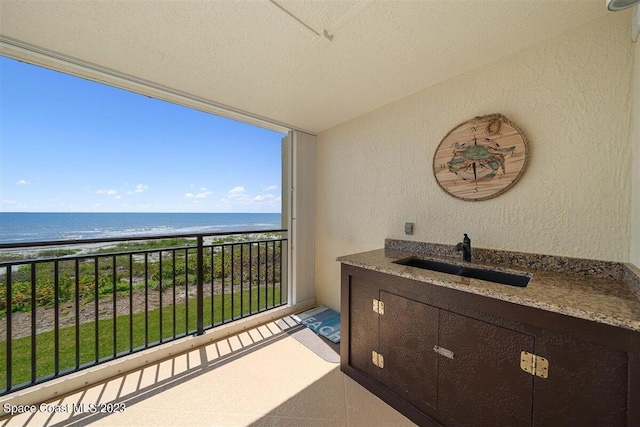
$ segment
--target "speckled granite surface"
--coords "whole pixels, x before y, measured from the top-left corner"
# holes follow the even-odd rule
[[[460,253],[456,252],[453,246],[393,240],[386,240],[386,248],[337,258],[342,263],[476,294],[533,307],[640,332],[640,269],[630,264],[599,261],[473,248],[472,266],[528,275],[531,279],[525,288],[504,285],[397,264],[393,262],[410,257],[443,261],[463,265]]]
[[[503,265],[530,270],[543,270],[609,278],[618,280],[622,278],[624,264],[612,262],[529,253],[493,250],[472,247],[473,262],[499,265]],[[385,239],[385,248],[408,252],[415,252],[436,257],[461,258],[461,254],[455,251],[455,245],[448,245],[387,239]]]
[[[623,280],[639,301],[640,299],[640,269],[631,264],[625,264],[623,272]]]

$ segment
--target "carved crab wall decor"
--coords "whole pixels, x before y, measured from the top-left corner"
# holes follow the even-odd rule
[[[433,161],[433,171],[437,182],[444,191],[461,200],[478,201],[493,198],[511,188],[523,174],[528,158],[528,142],[526,136],[502,114],[493,114],[468,120],[451,130],[443,139],[436,150]]]

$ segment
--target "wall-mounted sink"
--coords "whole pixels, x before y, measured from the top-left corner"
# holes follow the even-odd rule
[[[420,259],[421,258],[408,258],[393,262],[398,264],[450,274],[513,286],[522,287],[526,287],[531,277],[523,275],[502,272],[469,267],[465,267],[454,264]]]

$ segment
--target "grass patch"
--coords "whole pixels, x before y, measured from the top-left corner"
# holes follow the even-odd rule
[[[19,261],[37,259],[54,258],[58,258],[62,257],[75,255],[81,251],[81,249],[49,249],[45,250],[41,250],[36,253],[27,254],[6,252],[0,252],[0,262],[15,262]]]
[[[145,250],[165,250],[169,248],[182,248],[190,246],[194,247],[196,243],[195,239],[179,238],[170,238],[172,239],[153,240],[145,241],[127,242],[90,251],[91,254],[100,254],[118,252],[140,251]]]
[[[0,253],[0,262],[11,261],[20,261],[25,259],[24,255],[19,254],[11,253],[4,252],[6,253]],[[6,273],[1,273],[4,274]]]
[[[35,258],[54,258],[67,256],[74,255],[80,252],[82,249],[50,249],[48,250],[42,250],[38,252]]]

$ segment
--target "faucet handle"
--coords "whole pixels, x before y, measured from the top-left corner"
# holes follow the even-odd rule
[[[459,242],[455,247],[456,251],[462,251],[463,253],[463,261],[468,262],[472,261],[471,260],[471,242],[467,234],[465,232],[463,242]]]

